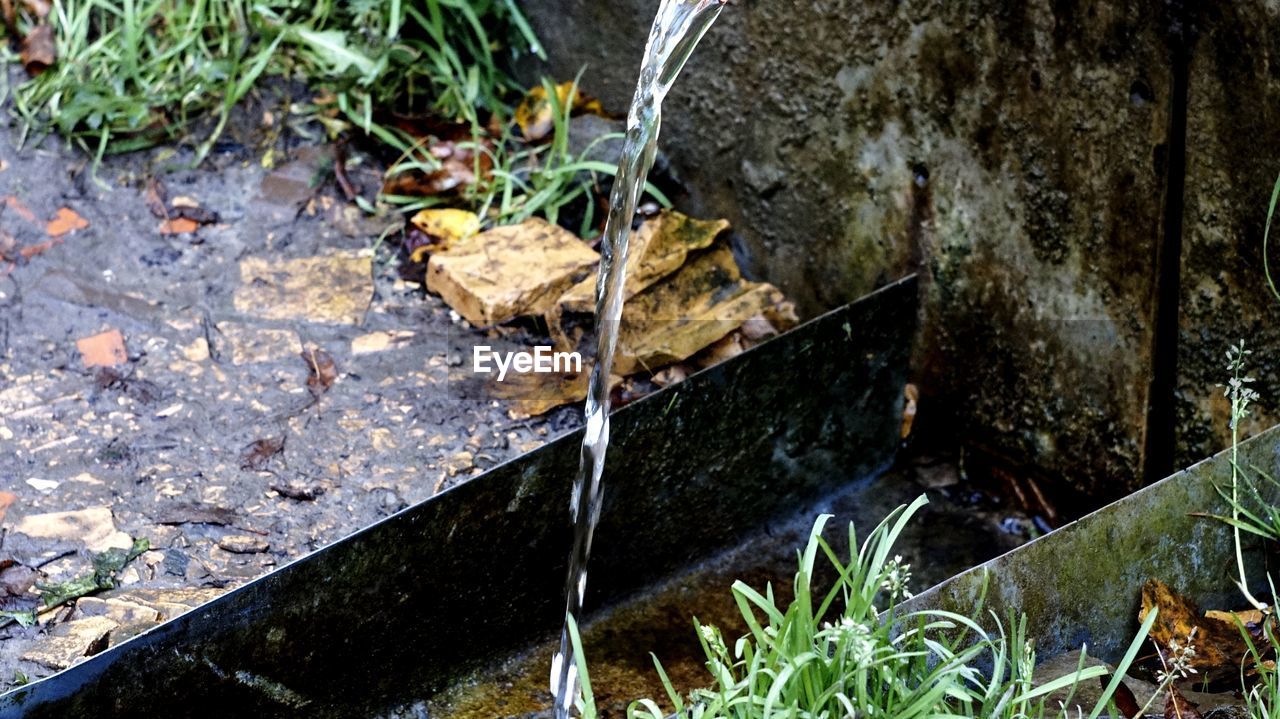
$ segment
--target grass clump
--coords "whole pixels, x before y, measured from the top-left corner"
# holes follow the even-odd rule
[[[523,92],[506,68],[527,53],[542,54],[537,38],[512,0],[55,0],[47,16],[22,15],[14,30],[26,36],[38,29],[52,33],[57,58],[49,67],[12,89],[13,108],[24,124],[22,140],[32,133],[57,132],[96,158],[176,141],[194,146],[196,165],[215,147],[236,105],[269,78],[305,82],[313,96],[290,107],[289,127],[313,140],[358,135],[371,138],[399,158],[389,164],[380,200],[406,211],[450,206],[475,211],[486,227],[520,222],[536,215],[560,223],[569,207],[582,235],[594,234],[601,176],[614,174],[614,166],[590,159],[596,143],[622,137],[607,134],[579,153],[570,149],[569,122],[582,103],[576,79],[566,93],[545,79],[539,89],[549,104],[550,133],[534,139],[523,136],[512,117]],[[365,210],[375,210],[368,198],[353,197]],[[649,185],[650,192],[665,206],[666,198]]]
[[[14,89],[15,107],[30,128],[56,130],[96,155],[128,151],[184,137],[195,117],[211,113],[219,118],[214,131],[199,144],[200,156],[208,152],[226,122],[229,111],[264,77],[286,77],[316,82],[332,92],[332,102],[346,120],[370,132],[388,134],[374,122],[374,112],[430,111],[445,119],[470,118],[482,109],[497,110],[515,85],[500,63],[499,53],[536,47],[536,39],[512,0],[317,0],[55,0],[47,18],[24,16],[17,27],[26,34],[45,22],[53,29],[57,60],[52,66]]]
[[[657,658],[653,658],[676,716],[686,719],[728,719],[876,717],[904,719],[943,717],[1021,719],[1068,715],[1075,686],[1107,675],[1105,667],[1085,667],[1084,653],[1075,672],[1038,685],[1033,678],[1036,659],[1025,616],[1002,623],[992,614],[993,633],[972,617],[940,610],[900,611],[899,602],[908,597],[907,568],[892,552],[893,544],[916,511],[928,501],[923,496],[885,518],[860,547],[852,524],[849,528],[850,556],[843,560],[821,535],[829,516],[819,517],[799,558],[792,601],[782,606],[770,586],[762,593],[739,581],[731,589],[750,632],[730,644],[716,627],[695,623],[710,675],[709,686],[683,697],[673,688]],[[1105,710],[1156,618],[1153,611],[1088,718],[1095,719]],[[629,719],[663,719],[671,713],[652,699],[642,699],[629,706]],[[821,559],[837,579],[826,593],[817,592],[813,579]],[[588,690],[579,703],[583,718],[596,716]],[[1067,700],[1050,705],[1049,694],[1068,691]]]

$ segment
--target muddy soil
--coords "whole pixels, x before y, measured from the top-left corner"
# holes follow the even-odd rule
[[[389,245],[378,240],[390,221],[370,217],[345,199],[332,181],[332,149],[280,128],[281,108],[257,104],[244,111],[204,165],[192,171],[189,150],[162,149],[109,159],[95,171],[84,153],[53,138],[19,150],[15,128],[0,128],[0,197],[0,227],[22,249],[49,242],[46,223],[67,207],[89,223],[12,266],[0,263],[0,488],[17,496],[2,522],[7,533],[0,555],[40,567],[47,581],[71,578],[90,568],[86,534],[149,539],[152,548],[126,569],[110,595],[146,607],[96,606],[114,625],[93,620],[83,608],[44,612],[37,627],[0,627],[0,690],[49,674],[221,591],[230,589],[466,479],[576,426],[579,411],[567,407],[533,420],[512,420],[501,405],[450,398],[444,355],[447,332],[474,332],[418,284],[400,279]],[[147,202],[147,184],[161,179],[172,206],[192,202],[217,214],[217,221],[185,234],[165,234]],[[86,367],[76,341],[110,330],[122,332],[128,361],[110,369]],[[372,198],[380,170],[356,154],[350,164],[351,180]],[[337,376],[328,388],[310,379],[320,368],[312,348],[331,356]],[[67,518],[53,513],[102,509]]]

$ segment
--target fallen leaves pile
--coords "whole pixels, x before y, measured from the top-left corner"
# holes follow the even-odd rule
[[[1258,679],[1258,660],[1268,669],[1275,669],[1275,657],[1270,655],[1267,633],[1276,631],[1275,617],[1254,609],[1239,611],[1200,610],[1194,603],[1159,580],[1151,579],[1142,586],[1139,621],[1145,621],[1153,610],[1159,610],[1147,640],[1154,650],[1144,656],[1159,686],[1152,687],[1133,679],[1130,683],[1143,689],[1136,698],[1132,689],[1122,683],[1115,698],[1116,708],[1127,719],[1136,719],[1150,691],[1157,691],[1151,702],[1152,709],[1162,712],[1165,719],[1198,719],[1213,708],[1241,706],[1243,693]],[[1161,679],[1165,679],[1168,687],[1163,696]],[[1250,644],[1261,654],[1255,656]]]

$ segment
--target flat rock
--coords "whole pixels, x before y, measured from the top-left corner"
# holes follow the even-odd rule
[[[293,331],[257,327],[244,323],[227,321],[217,323],[216,327],[221,337],[227,344],[232,363],[237,366],[257,363],[283,360],[302,353],[302,344],[298,335]]]
[[[161,614],[156,608],[128,600],[116,598],[82,597],[76,601],[76,609],[72,619],[95,617],[105,617],[120,625],[154,624],[160,621]]]
[[[250,554],[266,552],[269,548],[269,544],[263,539],[246,535],[229,535],[219,539],[218,546],[228,552],[239,554]]]
[[[13,532],[35,538],[78,541],[91,551],[98,552],[114,547],[126,549],[132,547],[132,537],[116,528],[110,508],[103,506],[74,511],[30,515],[24,518],[13,527]]]
[[[690,252],[709,247],[718,236],[730,228],[726,220],[698,220],[671,210],[664,210],[655,217],[648,219],[631,236],[624,295],[628,299],[679,269],[685,262]],[[573,286],[560,300],[561,307],[568,312],[594,312],[597,273],[593,272],[588,278]]]
[[[110,633],[118,627],[117,623],[104,616],[96,616],[67,622],[54,627],[44,641],[21,656],[23,660],[34,662],[56,670],[65,669],[85,658],[101,651],[108,646]]]
[[[428,289],[438,294],[456,311],[474,325],[491,326],[525,315],[546,314],[570,287],[587,277],[591,268],[599,261],[599,255],[573,234],[541,219],[531,219],[520,224],[493,229],[461,240],[447,251],[433,255],[428,264],[426,279]]]
[[[624,307],[614,371],[622,375],[645,369],[657,368],[684,359],[722,339],[753,317],[770,313],[774,307],[783,303],[782,294],[772,286],[743,279],[730,250],[721,245],[691,258],[678,272],[634,297]]]
[[[295,320],[356,325],[362,321],[372,298],[372,257],[366,254],[354,253],[334,253],[336,254],[288,259],[249,257],[239,262],[241,285],[235,290],[234,305],[239,312],[271,320]]]

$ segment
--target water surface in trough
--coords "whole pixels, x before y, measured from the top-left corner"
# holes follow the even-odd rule
[[[597,614],[583,626],[584,651],[590,663],[592,685],[602,718],[621,719],[629,702],[643,696],[667,701],[649,653],[657,655],[677,689],[684,693],[709,683],[700,647],[694,632],[693,619],[719,626],[728,638],[747,633],[729,589],[737,578],[759,589],[771,582],[780,598],[787,599],[797,557],[817,513],[834,513],[825,535],[841,553],[846,553],[846,527],[852,520],[863,535],[892,509],[927,491],[930,502],[903,534],[896,550],[911,564],[912,588],[920,590],[1026,542],[1032,522],[990,491],[964,480],[953,462],[918,457],[869,482],[859,483],[764,528],[752,539],[706,563],[691,568],[646,591]],[[429,717],[433,719],[530,719],[551,717],[552,698],[545,683],[545,667],[558,646],[550,639],[459,685],[397,717]]]

